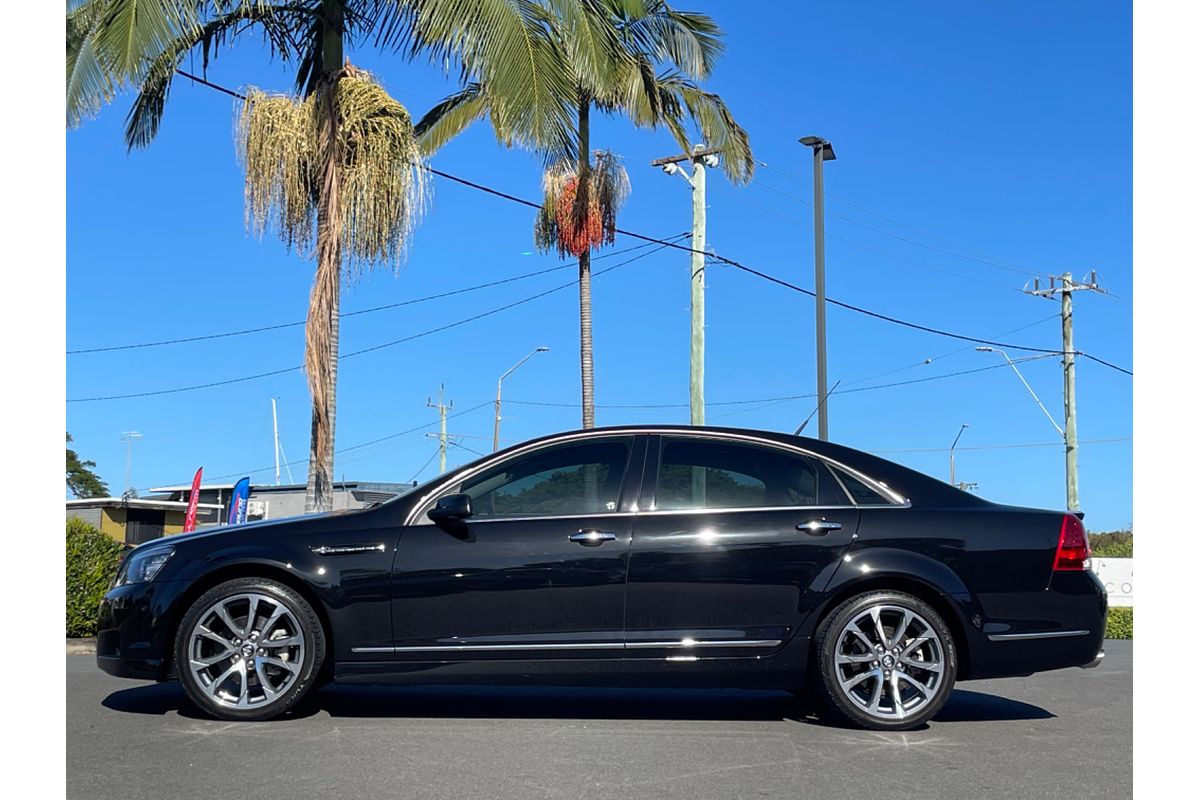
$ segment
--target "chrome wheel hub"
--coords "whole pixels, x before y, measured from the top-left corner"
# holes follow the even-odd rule
[[[945,661],[944,647],[936,632],[927,620],[909,609],[897,605],[877,604],[862,610],[841,629],[837,638],[834,657],[837,681],[844,696],[860,709],[876,718],[893,721],[909,717],[923,710],[935,697],[942,684]]]
[[[268,594],[252,592],[232,596],[215,602],[201,614],[189,635],[188,645],[189,669],[203,691],[219,705],[241,709],[262,707],[275,701],[293,685],[303,663],[306,643],[300,623],[280,600]]]

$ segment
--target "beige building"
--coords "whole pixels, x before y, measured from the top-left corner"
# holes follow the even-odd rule
[[[182,532],[188,503],[169,500],[107,497],[70,500],[66,501],[66,519],[76,517],[92,525],[119,542],[135,545],[165,536]],[[202,511],[212,514],[220,511],[220,507],[212,504],[198,504],[198,517]]]

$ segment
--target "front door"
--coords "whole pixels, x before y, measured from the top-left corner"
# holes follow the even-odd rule
[[[435,525],[424,515],[402,531],[397,547],[393,581],[393,624],[396,659],[418,661],[493,658],[523,659],[621,656],[626,569],[632,532],[632,505],[641,475],[643,445],[636,449],[634,436],[612,436],[536,447],[479,470],[440,494],[463,493],[472,497],[472,516],[460,524]]]
[[[627,588],[627,657],[754,657],[786,643],[809,612],[855,535],[860,515],[822,463],[799,453],[753,440],[680,435],[656,437],[651,443],[641,504],[635,527]]]

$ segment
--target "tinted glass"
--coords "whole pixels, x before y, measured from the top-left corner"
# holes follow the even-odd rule
[[[663,441],[656,494],[656,507],[661,510],[675,510],[709,508],[737,508],[761,506],[809,506],[818,504],[818,474],[810,459],[775,449],[745,444],[703,440],[667,438]]]
[[[892,505],[892,501],[888,499],[857,478],[844,470],[833,468],[856,504],[867,505]]]
[[[466,481],[459,490],[472,498],[473,519],[509,517],[579,515],[614,512],[618,509],[619,495],[632,440],[623,438],[560,446],[517,457]]]

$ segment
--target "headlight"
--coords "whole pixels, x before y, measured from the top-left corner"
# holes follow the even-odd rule
[[[132,554],[124,560],[118,573],[114,586],[148,582],[153,580],[173,554],[174,546],[166,546],[153,548]]]

